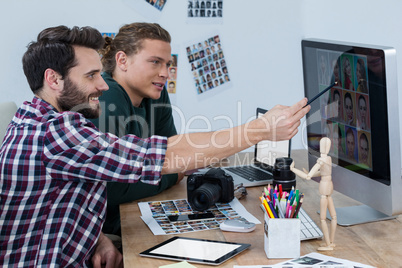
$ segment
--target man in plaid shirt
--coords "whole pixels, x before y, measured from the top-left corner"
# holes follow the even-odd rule
[[[179,172],[208,165],[215,161],[245,149],[264,139],[277,140],[289,139],[296,134],[301,119],[311,107],[301,108],[308,102],[304,99],[290,107],[277,105],[263,117],[241,126],[216,132],[177,135],[169,138],[154,136],[143,140],[131,134],[120,138],[110,134],[102,133],[87,119],[99,116],[100,111],[98,98],[108,87],[100,75],[102,68],[97,50],[103,46],[103,39],[98,31],[89,27],[70,29],[64,26],[47,28],[39,34],[36,42],[30,44],[23,58],[24,73],[35,96],[31,102],[25,102],[19,109],[8,127],[0,152],[0,266],[39,267],[55,266],[70,267],[102,267],[122,267],[122,256],[108,239],[100,232],[105,216],[106,195],[105,186],[108,181],[135,183],[140,180],[145,183],[157,184],[162,174]],[[167,72],[167,66],[160,65],[161,72]]]

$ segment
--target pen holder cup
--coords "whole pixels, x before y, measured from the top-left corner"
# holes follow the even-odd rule
[[[273,219],[268,217],[268,216],[265,212],[264,225],[264,249],[266,254],[268,258],[296,258],[300,257],[300,219],[294,218],[277,218]]]

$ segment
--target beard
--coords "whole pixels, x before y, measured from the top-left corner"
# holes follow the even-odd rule
[[[69,111],[78,112],[82,114],[85,118],[90,119],[94,119],[99,117],[100,113],[100,106],[98,103],[95,108],[91,107],[89,101],[90,97],[95,96],[100,96],[101,93],[92,94],[88,96],[84,94],[82,90],[72,81],[71,81],[68,76],[64,80],[64,86],[63,91],[61,95],[57,100],[58,106],[64,111]]]

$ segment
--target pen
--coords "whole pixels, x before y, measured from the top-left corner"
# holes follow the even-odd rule
[[[312,103],[312,102],[318,98],[323,94],[333,87],[338,83],[336,82],[335,82],[329,86],[325,89],[319,93],[307,102],[307,103],[303,108],[307,106]]]

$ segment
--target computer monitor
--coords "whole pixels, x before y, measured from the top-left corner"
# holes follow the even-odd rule
[[[396,53],[395,48],[315,39],[304,39],[302,43],[302,54],[305,96],[310,99],[329,86],[335,84],[328,92],[323,94],[311,104],[311,109],[306,118],[307,143],[310,169],[315,163],[319,155],[319,142],[322,137],[329,137],[333,143],[329,154],[332,158],[333,163],[332,174],[334,189],[362,203],[364,205],[353,207],[336,208],[339,225],[349,225],[391,218],[395,215],[402,213],[402,195],[401,162],[396,59]]]

